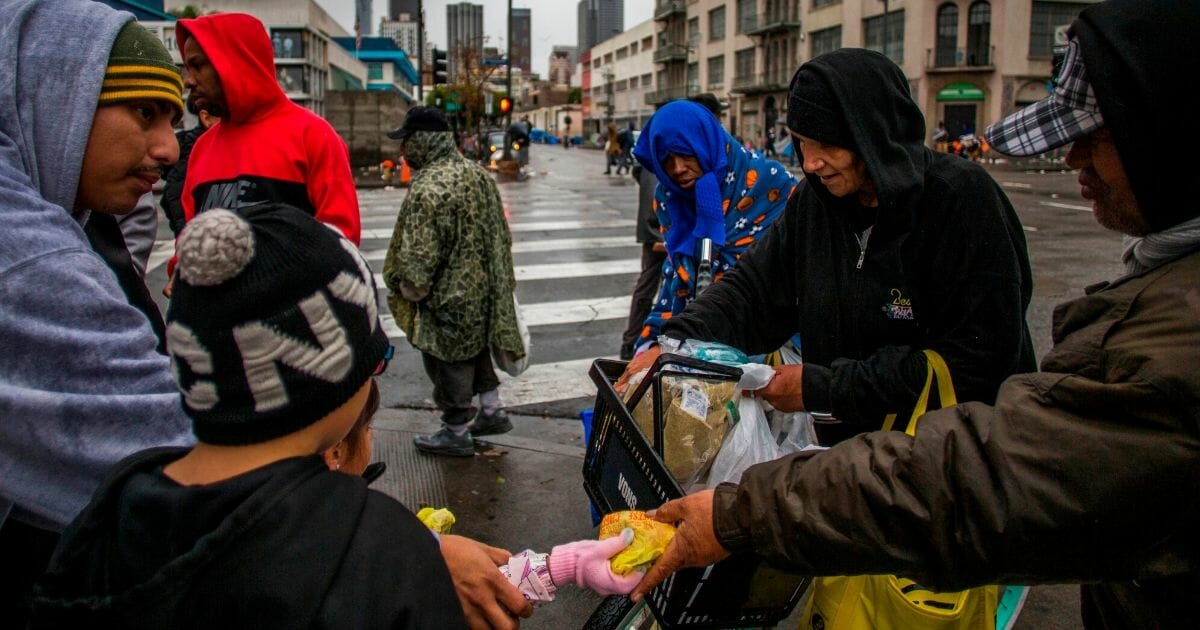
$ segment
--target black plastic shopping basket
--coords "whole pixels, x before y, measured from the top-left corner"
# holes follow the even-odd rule
[[[636,402],[649,391],[654,395],[654,436],[645,435],[613,386],[625,369],[626,362],[596,359],[589,372],[598,389],[593,412],[593,426],[583,468],[585,490],[596,507],[603,513],[626,509],[649,510],[685,494],[662,460],[663,422],[661,384],[664,376],[683,374],[709,380],[738,380],[740,370],[687,357],[665,354],[659,358],[629,400]],[[742,628],[774,625],[785,618],[800,600],[810,580],[806,577],[783,573],[752,555],[734,556],[705,568],[680,570],[648,594],[646,601],[662,628]],[[607,607],[611,617],[612,601],[606,601],[593,617]]]

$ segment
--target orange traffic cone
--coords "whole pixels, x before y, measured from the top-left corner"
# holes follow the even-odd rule
[[[400,172],[400,186],[409,186],[411,183],[411,169],[404,158],[400,158],[401,169]]]

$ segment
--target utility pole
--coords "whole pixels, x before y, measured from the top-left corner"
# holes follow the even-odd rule
[[[419,106],[424,104],[423,92],[424,42],[424,21],[423,0],[418,0],[418,9],[417,20],[418,32],[417,37],[418,41],[417,54],[417,73],[418,77],[417,86],[417,102]]]
[[[507,95],[511,102],[515,102],[512,98],[512,49],[513,33],[512,10],[512,0],[508,0],[507,5],[507,51],[506,58],[507,80],[506,89]],[[511,160],[511,146],[512,142],[508,131],[511,127],[511,107],[505,117],[505,133],[504,160]]]

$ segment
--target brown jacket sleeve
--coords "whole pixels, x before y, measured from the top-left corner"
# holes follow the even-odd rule
[[[1194,570],[1200,565],[1194,535],[1200,522],[1200,442],[1194,393],[1169,392],[1141,377],[1109,384],[1069,373],[1015,375],[1002,385],[995,408],[973,402],[923,416],[915,439],[898,432],[865,434],[818,454],[802,454],[754,466],[743,475],[740,487],[728,483],[716,489],[714,516],[718,538],[730,550],[756,552],[804,574],[820,575],[897,573],[936,588],[953,589],[982,584],[1132,579]]]

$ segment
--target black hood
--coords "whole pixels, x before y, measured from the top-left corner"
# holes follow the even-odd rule
[[[1194,30],[1200,25],[1200,3],[1195,0],[1107,0],[1083,10],[1071,29],[1070,36],[1078,39],[1086,71],[1107,128],[1111,130],[1124,167],[1141,210],[1153,231],[1160,231],[1200,214],[1200,205],[1194,201],[1189,183],[1195,176],[1194,143],[1200,135],[1200,94],[1193,85],[1200,62],[1200,39]]]
[[[836,128],[839,135],[848,135],[845,148],[854,151],[865,162],[867,175],[875,185],[881,207],[893,207],[920,190],[929,159],[924,144],[926,121],[910,95],[908,82],[902,70],[883,54],[863,49],[845,48],[819,56],[803,64],[793,76],[789,93],[788,126],[800,134],[806,127],[806,116],[832,115],[839,118],[824,126]],[[834,199],[815,175],[807,174],[807,178],[813,189],[827,202]],[[806,112],[805,102],[812,102],[820,108],[812,107]]]

